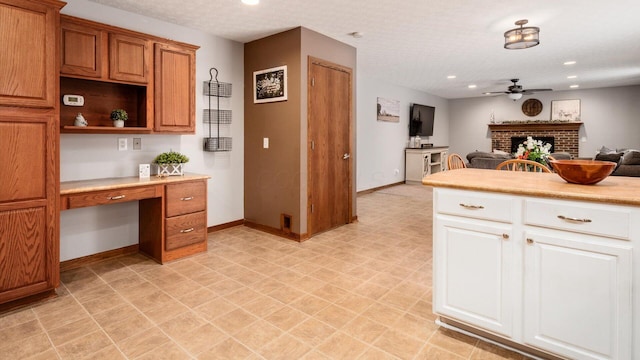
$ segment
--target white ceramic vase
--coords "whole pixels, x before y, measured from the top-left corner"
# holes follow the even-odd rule
[[[124,127],[124,120],[113,120],[113,124],[115,128],[116,127],[120,128]]]

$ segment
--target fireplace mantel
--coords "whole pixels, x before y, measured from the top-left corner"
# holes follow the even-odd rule
[[[554,131],[561,130],[578,131],[580,127],[583,123],[581,122],[520,122],[522,123],[514,122],[509,123],[493,124],[488,124],[490,131],[529,131],[550,130]]]

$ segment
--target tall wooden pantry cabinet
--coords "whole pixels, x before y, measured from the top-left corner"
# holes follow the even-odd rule
[[[59,12],[65,3],[57,0],[0,0],[0,79],[0,144],[2,153],[0,170],[0,306],[14,300],[51,294],[59,284],[59,115],[59,57],[58,53],[59,35]]]

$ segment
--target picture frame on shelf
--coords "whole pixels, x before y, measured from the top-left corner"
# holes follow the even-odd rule
[[[283,101],[287,101],[287,91],[288,87],[287,82],[287,65],[261,70],[253,72],[253,99],[254,103],[262,103]]]
[[[574,99],[572,100],[553,100],[551,103],[551,120],[568,121],[580,121],[581,117],[581,107],[579,99]]]

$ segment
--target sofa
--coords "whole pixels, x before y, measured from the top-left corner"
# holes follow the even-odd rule
[[[611,175],[614,176],[623,176],[640,177],[640,150],[628,149],[619,149],[613,150],[603,146],[593,158],[595,160],[615,162],[617,164],[615,169]]]
[[[489,152],[476,151],[466,155],[468,162],[467,166],[472,168],[491,169],[495,169],[501,163],[506,160],[513,159],[514,157],[513,155],[505,152],[499,151]],[[558,160],[571,159],[573,158],[569,153],[563,152],[558,152],[549,154]]]

